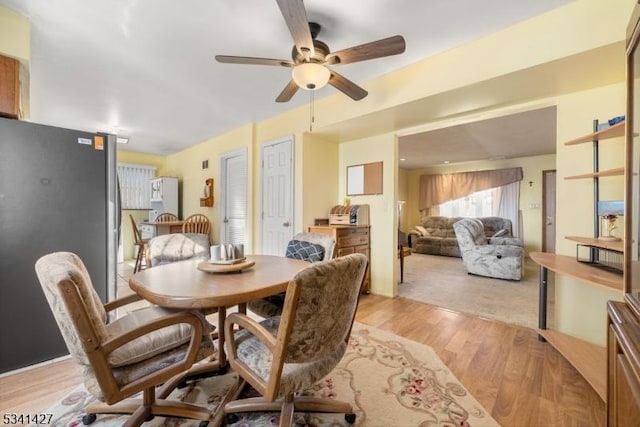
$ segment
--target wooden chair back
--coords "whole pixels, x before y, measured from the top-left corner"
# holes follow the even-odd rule
[[[132,226],[135,242],[136,245],[143,245],[146,243],[145,242],[142,238],[141,234],[139,230],[136,222],[132,215],[129,215]]]
[[[193,214],[186,218],[183,224],[182,229],[182,233],[193,233],[206,234],[208,235],[210,227],[210,223],[209,218],[202,214]]]
[[[178,216],[172,213],[164,212],[166,213],[162,213],[156,217],[156,222],[168,222],[177,221],[179,220]]]

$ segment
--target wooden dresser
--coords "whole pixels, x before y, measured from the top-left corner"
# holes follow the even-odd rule
[[[338,257],[354,253],[361,253],[367,256],[369,263],[365,276],[362,291],[366,293],[370,293],[370,269],[371,265],[370,252],[370,226],[366,225],[355,226],[343,225],[318,225],[318,226],[308,226],[308,232],[318,233],[332,236],[336,243],[335,250],[335,256]]]

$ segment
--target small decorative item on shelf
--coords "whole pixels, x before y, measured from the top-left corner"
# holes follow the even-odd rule
[[[213,188],[214,179],[210,178],[206,179],[204,189],[204,197],[200,199],[200,207],[212,207],[214,203]]]
[[[616,237],[612,232],[617,228],[616,224],[617,214],[608,213],[601,215],[601,236],[598,237],[599,240],[612,241],[617,241],[622,239]]]

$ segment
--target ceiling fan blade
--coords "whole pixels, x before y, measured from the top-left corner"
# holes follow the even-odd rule
[[[298,86],[293,79],[292,79],[283,90],[276,99],[276,102],[288,102],[298,90]]]
[[[351,98],[357,101],[362,99],[368,95],[368,92],[348,79],[332,70],[331,71],[331,76],[328,83],[337,89],[344,93]]]
[[[339,51],[331,53],[326,57],[326,63],[331,65],[338,64],[346,64],[388,56],[399,54],[405,51],[406,44],[404,38],[399,35],[391,37],[349,48]]]
[[[236,56],[216,55],[215,58],[218,62],[225,63],[239,64],[262,65],[282,66],[287,67],[292,67],[295,65],[292,61],[266,58],[244,57]]]
[[[296,47],[299,53],[307,57],[308,59],[314,56],[315,51],[307,17],[306,11],[304,7],[303,0],[277,0],[278,5],[293,38]]]

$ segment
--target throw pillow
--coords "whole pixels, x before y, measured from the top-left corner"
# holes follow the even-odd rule
[[[299,259],[311,262],[315,262],[323,260],[324,256],[324,247],[320,245],[304,241],[294,239],[289,242],[286,251],[286,257],[295,259]]]
[[[429,234],[426,229],[425,227],[417,225],[415,228],[422,236],[427,236]]]
[[[509,233],[507,229],[502,229],[494,233],[492,237],[498,237],[503,236]]]

